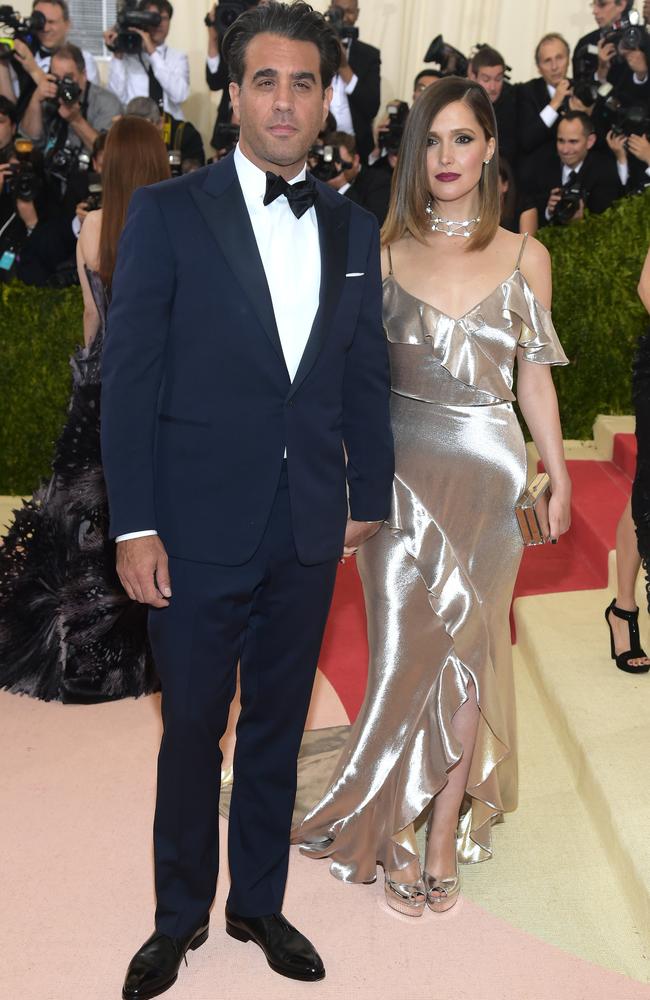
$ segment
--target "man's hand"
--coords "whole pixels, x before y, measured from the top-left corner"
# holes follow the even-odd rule
[[[602,37],[598,43],[598,63],[597,74],[598,78],[601,82],[605,82],[610,68],[610,65],[617,53],[617,47],[612,43],[607,41]]]
[[[546,209],[548,215],[552,215],[557,205],[561,199],[562,195],[562,188],[553,188],[550,193],[549,199],[547,204]]]
[[[43,75],[43,72],[37,64],[34,56],[28,45],[20,39],[14,39],[14,52],[17,58],[31,78],[37,82],[39,78]]]
[[[112,50],[118,35],[118,32],[114,28],[103,31],[103,37],[106,47]],[[124,54],[123,52],[114,52],[113,50],[112,54],[115,58],[122,59]]]
[[[640,160],[650,166],[650,142],[647,137],[634,134],[627,139],[627,150]]]
[[[623,163],[627,163],[627,153],[626,146],[627,138],[624,134],[620,135],[615,135],[611,129],[607,134],[606,139],[608,145],[610,149],[614,154],[618,162]]]
[[[83,202],[78,203],[75,210],[75,215],[79,220],[82,225],[88,214],[88,206],[86,201],[81,201]]]
[[[148,55],[152,55],[156,51],[156,46],[148,32],[141,29],[134,28],[130,28],[129,31],[140,36],[142,40],[143,49]]]
[[[0,195],[3,192],[6,179],[10,177],[12,171],[12,167],[10,163],[4,163],[0,165]]]
[[[16,199],[16,209],[18,214],[27,228],[33,230],[38,224],[39,220],[37,212],[33,202]]]
[[[167,607],[172,595],[169,574],[167,554],[159,537],[155,535],[128,539],[117,543],[117,572],[127,594],[133,600],[158,608]]]
[[[559,81],[554,95],[549,102],[551,107],[557,112],[567,96],[572,95],[572,89],[571,82],[566,78],[560,81]]]
[[[82,117],[81,104],[77,101],[71,104],[67,103],[63,101],[59,101],[58,113],[61,118],[71,124],[79,121]]]
[[[345,534],[343,556],[345,558],[354,555],[359,547],[377,532],[380,528],[383,522],[382,521],[372,522],[364,522],[348,519]]]
[[[58,85],[56,76],[50,73],[43,76],[37,86],[35,93],[39,101],[42,102],[46,100],[54,100],[57,96],[57,89]]]

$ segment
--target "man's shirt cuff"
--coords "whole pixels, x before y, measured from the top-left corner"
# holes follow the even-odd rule
[[[548,103],[539,113],[541,119],[548,128],[552,128],[559,116],[558,112]]]
[[[154,536],[158,534],[156,530],[145,530],[141,531],[133,532],[117,536],[115,540],[118,542],[136,538],[150,536]]]

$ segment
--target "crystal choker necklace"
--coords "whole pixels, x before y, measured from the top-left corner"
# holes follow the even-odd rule
[[[429,218],[431,231],[440,232],[450,237],[455,236],[459,236],[465,238],[470,238],[474,233],[480,221],[480,216],[469,220],[459,221],[446,220],[434,213],[431,201],[426,205],[426,212]]]

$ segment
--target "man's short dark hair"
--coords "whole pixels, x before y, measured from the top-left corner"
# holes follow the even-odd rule
[[[585,135],[588,136],[595,133],[596,129],[591,117],[586,112],[575,110],[568,110],[563,116],[560,121],[560,125],[562,121],[580,121]]]
[[[443,79],[443,74],[435,69],[431,69],[425,68],[417,73],[413,83],[413,90],[417,89],[417,86],[421,79],[428,77],[433,77],[437,79]]]
[[[357,143],[354,135],[341,131],[333,131],[327,133],[324,138],[324,144],[339,147],[344,146],[353,158],[357,153]]]
[[[506,64],[502,55],[495,49],[487,45],[482,45],[475,53],[470,61],[470,68],[476,76],[481,68],[501,66],[505,69]]]
[[[15,104],[3,95],[0,95],[0,115],[8,117],[12,124],[16,125],[18,121],[17,110]]]
[[[56,5],[62,10],[64,21],[70,21],[70,15],[68,0],[33,0],[32,10],[35,9],[39,2],[47,2]]]
[[[73,61],[76,67],[79,72],[85,72],[86,69],[84,56],[80,48],[72,43],[67,42],[59,48],[53,53],[52,58],[59,58]]]
[[[341,53],[338,37],[321,14],[317,12],[307,3],[298,0],[292,3],[273,2],[268,5],[257,6],[244,11],[227,31],[222,41],[221,52],[229,68],[230,80],[241,86],[244,77],[246,49],[256,35],[263,33],[274,34],[290,40],[310,42],[316,46],[320,55],[320,72],[323,89],[327,88],[338,70]]]
[[[167,14],[170,20],[173,18],[173,7],[169,0],[140,0],[139,7],[140,10],[145,10],[151,7],[155,7],[160,14]]]

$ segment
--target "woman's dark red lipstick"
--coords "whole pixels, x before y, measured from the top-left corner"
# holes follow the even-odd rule
[[[455,173],[440,173],[436,175],[436,180],[443,182],[451,182],[456,180],[462,175]]]

